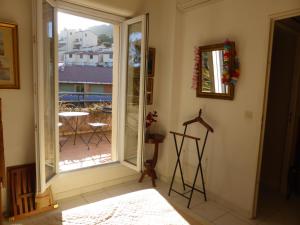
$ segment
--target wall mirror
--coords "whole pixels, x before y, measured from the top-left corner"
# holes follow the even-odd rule
[[[223,84],[222,80],[224,68],[224,43],[219,44],[204,46],[199,47],[199,55],[200,59],[199,68],[199,73],[197,91],[197,97],[215,98],[232,100],[234,96],[234,85],[230,84]],[[227,55],[227,61],[226,66],[228,66],[227,70],[230,71],[233,69],[234,57],[230,57],[230,56],[234,54],[229,54],[229,57]],[[235,51],[234,46],[235,48],[233,41],[230,45],[230,51]]]

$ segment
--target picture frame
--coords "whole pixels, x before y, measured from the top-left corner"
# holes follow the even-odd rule
[[[147,95],[146,94],[147,98],[147,105],[152,105],[153,103],[153,84],[154,86],[153,81],[154,83],[153,78],[154,77],[148,77],[147,80],[147,91],[146,89]]]
[[[155,71],[155,59],[156,49],[152,47],[149,47],[148,54],[148,77],[154,77]]]
[[[155,65],[155,59],[156,49],[152,47],[149,47],[148,51],[148,55],[147,68],[148,69],[147,82],[146,90],[147,94],[146,95],[147,105],[152,105],[153,103],[153,87],[154,83]]]
[[[19,62],[18,41],[18,28],[17,24],[9,23],[0,21],[0,89],[20,89],[19,70]]]

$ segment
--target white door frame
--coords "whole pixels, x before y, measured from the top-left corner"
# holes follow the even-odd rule
[[[35,141],[36,167],[36,184],[37,192],[43,192],[50,184],[53,179],[51,177],[50,182],[46,182],[45,169],[45,151],[44,147],[45,137],[45,128],[43,122],[44,118],[44,94],[43,90],[44,84],[44,79],[39,76],[44,73],[44,68],[43,35],[43,11],[42,0],[32,0],[33,19],[32,22],[33,27],[32,31],[33,41],[33,65],[34,97],[34,101],[35,135]],[[58,145],[58,140],[56,137],[55,141],[56,149],[56,153],[55,176],[57,175],[58,169]],[[53,7],[54,11],[54,31],[56,28],[56,14],[55,3],[51,0],[46,1]],[[55,80],[57,78],[57,65],[54,65]],[[58,44],[57,43],[57,38],[54,33],[54,45]],[[55,119],[55,124],[58,124],[58,115]],[[54,54],[56,59],[57,50],[55,49]],[[55,111],[57,111],[59,107],[55,106]],[[57,130],[58,126],[54,128]],[[55,87],[55,91],[58,89]]]
[[[139,172],[141,171],[142,167],[142,156],[144,145],[144,132],[145,126],[144,122],[145,114],[145,81],[147,69],[146,70],[147,48],[148,50],[147,41],[148,43],[147,36],[147,15],[141,15],[128,20],[123,22],[122,31],[122,46],[125,46],[122,50],[122,56],[121,74],[123,75],[120,80],[121,81],[120,88],[121,95],[120,102],[121,109],[120,114],[120,120],[121,122],[119,131],[120,143],[120,162],[124,165]],[[143,36],[141,44],[141,62],[140,73],[139,106],[138,129],[137,164],[136,166],[125,161],[124,157],[125,145],[125,124],[126,102],[126,89],[127,81],[126,83],[127,68],[127,64],[128,56],[127,58],[128,40],[128,26],[138,22],[142,22],[142,28],[141,28]]]
[[[32,6],[33,16],[32,25],[33,29],[32,33],[33,41],[33,69],[34,91],[35,125],[35,145],[36,163],[37,189],[40,193],[53,183],[53,179],[46,183],[45,180],[45,172],[43,171],[45,166],[45,158],[44,151],[40,150],[44,143],[44,128],[43,124],[38,122],[43,120],[44,112],[43,103],[43,79],[39,79],[39,74],[43,74],[43,38],[42,3],[43,0],[32,0]],[[100,11],[84,6],[69,3],[63,0],[46,0],[54,8],[55,20],[54,26],[55,55],[55,60],[57,63],[58,55],[58,50],[57,21],[57,11],[62,11],[76,15],[98,20],[112,24],[114,27],[114,36],[115,40],[114,50],[120,49],[120,30],[121,22],[125,21],[124,17],[111,14]],[[113,51],[116,53],[113,57],[114,64],[113,75],[113,89],[114,93],[113,98],[113,106],[116,110],[119,107],[117,103],[121,97],[117,87],[119,84],[120,51]],[[116,139],[118,139],[117,132],[119,124],[118,109],[113,112],[112,124],[115,124],[116,129],[114,129],[112,136],[112,160],[118,160],[117,150],[118,148]],[[59,171],[59,156],[58,125],[56,131],[57,138],[56,143],[56,175]],[[55,78],[56,82],[55,91],[55,99],[58,99],[58,69],[55,62]],[[55,124],[58,124],[58,104],[55,108],[57,115],[55,119]]]

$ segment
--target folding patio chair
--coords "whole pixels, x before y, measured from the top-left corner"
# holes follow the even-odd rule
[[[108,126],[108,124],[99,122],[95,122],[93,123],[88,123],[92,129],[93,131],[93,132],[89,139],[87,143],[88,147],[88,149],[90,148],[89,146],[93,137],[95,136],[99,139],[98,140],[96,144],[97,147],[98,145],[103,139],[104,136],[105,138],[108,142],[109,143],[111,143],[107,136],[106,135],[103,129],[104,127]]]

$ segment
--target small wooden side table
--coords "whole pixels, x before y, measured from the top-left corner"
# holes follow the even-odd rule
[[[155,146],[153,158],[145,161],[144,164],[145,169],[144,170],[139,180],[139,182],[142,182],[144,177],[146,174],[150,176],[152,180],[152,184],[154,188],[156,186],[155,181],[156,178],[157,180],[157,174],[156,176],[155,168],[157,161],[158,157],[158,153],[159,143],[162,143],[165,137],[165,136],[160,134],[154,133],[150,134],[148,134],[145,139],[145,143],[152,144],[156,145]]]

